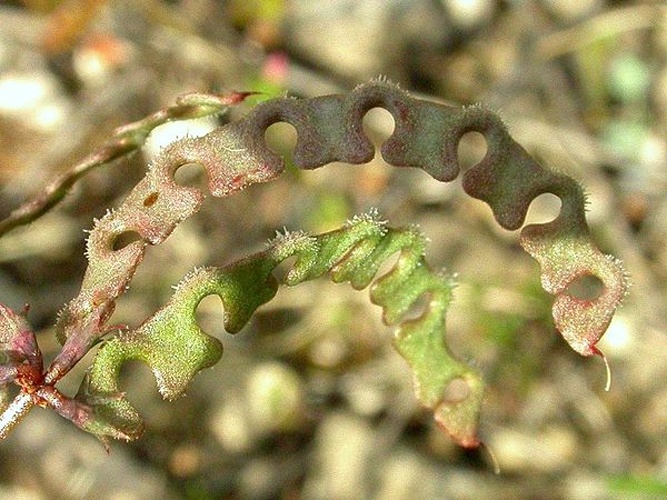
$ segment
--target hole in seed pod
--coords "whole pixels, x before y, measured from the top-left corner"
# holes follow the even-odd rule
[[[288,275],[294,268],[297,259],[294,255],[288,258],[281,261],[273,270],[272,274],[276,279],[280,283],[285,283],[287,279]]]
[[[126,247],[130,244],[137,241],[143,241],[143,239],[139,233],[135,231],[124,231],[116,236],[113,241],[112,246],[113,251],[118,251]]]
[[[146,197],[143,202],[144,207],[150,207],[154,205],[157,200],[159,196],[159,192],[153,192]]]
[[[294,126],[286,122],[276,122],[269,126],[264,132],[264,136],[267,146],[282,157],[287,159],[291,162],[293,156],[293,152],[296,145],[298,133]]]
[[[424,316],[428,312],[432,299],[432,294],[428,292],[425,292],[417,298],[401,318],[401,322],[411,321],[418,320]]]
[[[132,405],[137,399],[141,402],[140,395],[145,393],[146,381],[153,382],[154,376],[150,368],[145,362],[133,359],[125,359],[120,366],[120,370],[117,379],[120,390],[118,394],[122,394]]]
[[[375,107],[367,111],[362,118],[362,127],[365,134],[373,144],[377,147],[381,146],[393,133],[395,128],[395,121],[391,113],[387,110],[381,107]]]
[[[375,280],[378,280],[390,273],[395,269],[401,256],[401,251],[397,251],[392,254],[384,259],[382,263],[378,268],[375,275]]]
[[[556,219],[560,212],[562,204],[561,199],[557,196],[551,193],[544,193],[534,198],[529,207],[526,217],[525,224],[544,224],[552,221]]]
[[[464,171],[476,165],[486,156],[488,147],[487,141],[482,133],[475,131],[468,131],[459,140],[457,148],[457,156],[460,170]]]
[[[468,383],[462,377],[457,377],[448,383],[443,393],[443,401],[450,404],[454,404],[462,402],[468,398],[471,393],[471,389]]]
[[[221,298],[216,294],[211,294],[204,297],[198,304],[195,313],[195,318],[197,323],[202,330],[208,334],[220,338],[225,332],[224,325],[223,304]]]
[[[599,298],[604,291],[604,284],[600,278],[591,274],[587,274],[577,278],[567,287],[566,292],[569,295],[581,300],[593,301]]]
[[[206,169],[200,163],[185,163],[177,168],[173,174],[174,182],[181,186],[192,187],[196,187],[201,189],[206,188],[207,180]]]

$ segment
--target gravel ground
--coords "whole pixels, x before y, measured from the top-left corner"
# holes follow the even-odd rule
[[[0,3],[0,218],[109,137],[113,129],[173,103],[177,95],[190,91],[259,90],[269,95],[311,96],[346,91],[381,74],[423,98],[464,105],[479,102],[501,113],[514,138],[539,160],[580,180],[590,198],[588,220],[600,248],[623,259],[632,281],[631,292],[600,345],[613,367],[613,388],[605,393],[605,370],[600,360],[578,358],[555,332],[550,317],[550,297],[540,290],[537,266],[518,246],[516,234],[499,229],[486,206],[465,196],[457,182],[443,186],[414,171],[389,168],[378,159],[363,167],[335,166],[308,173],[292,173],[224,200],[210,200],[166,242],[152,250],[115,313],[114,321],[135,325],[166,301],[172,286],[193,266],[225,264],[258,249],[281,228],[325,231],[374,206],[393,226],[417,222],[430,239],[428,261],[458,273],[460,282],[448,321],[448,341],[459,356],[478,365],[489,383],[480,428],[486,447],[470,453],[453,445],[415,404],[408,367],[390,346],[391,333],[363,293],[322,280],[283,291],[236,337],[222,331],[220,301],[206,299],[197,310],[202,327],[222,339],[226,349],[221,363],[199,375],[185,398],[169,403],[161,401],[147,367],[129,363],[123,370],[124,389],[145,417],[148,431],[137,443],[113,443],[109,455],[97,441],[50,412],[36,408],[0,447],[0,499],[53,499],[227,498],[232,499],[584,499],[667,498],[667,41],[667,6],[660,3],[589,0],[496,1],[488,0],[139,0],[26,0]],[[51,329],[58,310],[77,293],[85,267],[83,230],[118,203],[143,174],[150,147],[141,153],[90,173],[49,215],[0,239],[0,293],[4,304],[19,309],[26,302],[47,359],[59,350]],[[391,134],[393,123],[388,111],[371,110],[364,121],[367,132],[378,144]],[[276,124],[267,131],[268,142],[288,156],[296,138],[290,125]],[[543,194],[531,207],[529,221],[549,221],[559,210],[552,197]],[[460,147],[463,161],[474,165],[485,145],[473,136]],[[263,392],[267,385],[282,388],[283,412],[278,419]],[[77,389],[85,365],[63,380],[62,390],[70,394]],[[494,475],[492,452],[501,472]]]

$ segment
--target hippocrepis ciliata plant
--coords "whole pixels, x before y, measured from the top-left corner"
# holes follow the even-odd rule
[[[391,112],[396,128],[380,149],[383,159],[393,166],[421,168],[439,182],[453,181],[459,174],[457,150],[460,137],[471,131],[482,133],[488,145],[485,157],[463,174],[463,189],[471,196],[487,202],[500,226],[511,231],[522,227],[530,204],[540,194],[552,193],[562,201],[559,215],[548,223],[528,225],[520,233],[520,245],[540,263],[543,289],[554,295],[553,322],[570,346],[581,355],[603,355],[596,346],[626,291],[626,279],[620,262],[602,253],[593,245],[585,219],[585,198],[581,187],[573,179],[540,166],[512,139],[497,114],[478,106],[458,108],[416,99],[386,81],[372,81],[347,94],[303,99],[281,98],[260,103],[241,119],[222,125],[203,137],[180,139],[164,149],[121,205],[96,222],[87,241],[88,266],[78,295],[63,308],[54,327],[62,348],[46,370],[35,337],[25,317],[0,304],[0,383],[6,394],[11,383],[19,390],[0,415],[0,437],[5,438],[34,405],[49,408],[106,442],[107,438],[134,439],[142,433],[144,422],[119,387],[120,366],[127,360],[140,360],[151,366],[160,394],[169,400],[181,396],[197,372],[216,363],[222,355],[222,343],[200,330],[195,318],[196,307],[205,296],[219,294],[224,306],[224,328],[232,334],[240,330],[258,307],[272,299],[281,283],[272,272],[284,259],[295,258],[281,284],[291,286],[329,273],[333,282],[350,282],[355,289],[370,287],[371,301],[383,308],[383,321],[397,327],[393,344],[413,370],[417,400],[433,411],[436,422],[464,447],[479,446],[477,427],[484,386],[480,371],[454,358],[444,342],[445,316],[455,286],[451,275],[431,272],[424,258],[426,238],[414,227],[395,230],[379,219],[375,212],[355,217],[338,230],[314,236],[300,232],[280,234],[265,250],[227,266],[196,269],[183,278],[168,303],[134,329],[119,329],[108,324],[118,298],[125,292],[148,247],[163,242],[177,225],[200,209],[204,196],[200,188],[178,185],[173,178],[178,167],[195,162],[206,169],[210,193],[218,197],[229,196],[254,183],[271,181],[283,172],[284,160],[265,144],[264,132],[275,122],[288,122],[298,133],[293,159],[296,168],[315,169],[332,162],[366,163],[374,157],[374,147],[362,130],[362,119],[368,110],[379,106]],[[83,174],[139,147],[153,128],[167,121],[216,114],[246,98],[247,92],[226,95],[188,94],[172,106],[116,131],[113,140],[50,184],[36,198],[17,209],[0,224],[0,235],[37,217],[52,207]],[[65,395],[54,386],[98,343],[99,348],[74,398]],[[596,298],[582,298],[569,293],[570,284],[589,275],[602,282],[602,292]],[[447,389],[456,381],[466,384],[464,398],[447,398]],[[427,306],[418,318],[406,319],[407,314],[421,297],[427,297]],[[396,253],[399,257],[391,270],[376,279],[380,265]],[[127,232],[139,234],[139,239],[117,249],[115,241]]]

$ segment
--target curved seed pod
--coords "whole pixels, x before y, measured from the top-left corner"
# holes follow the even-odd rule
[[[451,298],[453,282],[449,276],[431,273],[424,259],[425,238],[415,229],[398,230],[387,228],[373,216],[361,216],[354,219],[341,229],[317,236],[294,233],[278,237],[265,251],[224,268],[208,268],[196,270],[184,279],[166,306],[133,332],[121,335],[105,343],[97,353],[86,382],[86,393],[103,402],[93,406],[100,419],[122,436],[137,436],[143,426],[139,415],[125,398],[112,396],[121,394],[117,379],[121,363],[131,359],[143,360],[153,369],[160,393],[168,400],[181,395],[196,372],[216,362],[221,354],[220,344],[200,330],[195,321],[196,306],[205,295],[218,294],[224,304],[224,327],[233,333],[241,329],[255,309],[275,295],[278,283],[271,273],[279,263],[291,257],[297,258],[284,283],[293,286],[329,273],[333,282],[349,282],[358,290],[370,285],[383,262],[398,253],[399,257],[394,267],[371,286],[371,300],[383,308],[385,323],[398,326],[393,344],[413,369],[417,399],[434,413],[436,421],[460,444],[467,447],[478,446],[477,425],[483,390],[481,374],[457,360],[448,352],[444,337],[445,313]],[[469,389],[467,397],[454,401],[445,400],[447,388],[455,380],[465,380]],[[424,294],[428,297],[428,305],[420,317],[403,322],[404,317]]]

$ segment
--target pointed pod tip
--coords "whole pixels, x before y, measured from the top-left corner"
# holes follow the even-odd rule
[[[100,435],[97,436],[97,437],[100,443],[103,447],[107,455],[110,455],[111,451],[109,440],[106,436]]]
[[[609,392],[611,388],[612,379],[611,368],[607,358],[602,352],[600,352],[600,356],[601,356],[605,364],[607,379],[605,387],[605,392]]]
[[[494,475],[499,476],[501,472],[500,466],[496,456],[491,447],[484,442],[479,440],[479,445],[481,449],[485,450],[489,458],[490,462]]]
[[[594,345],[592,348],[593,354],[597,355],[597,356],[601,357],[605,365],[606,373],[606,377],[605,392],[609,392],[611,388],[612,380],[612,376],[610,364],[605,354],[596,347]]]

